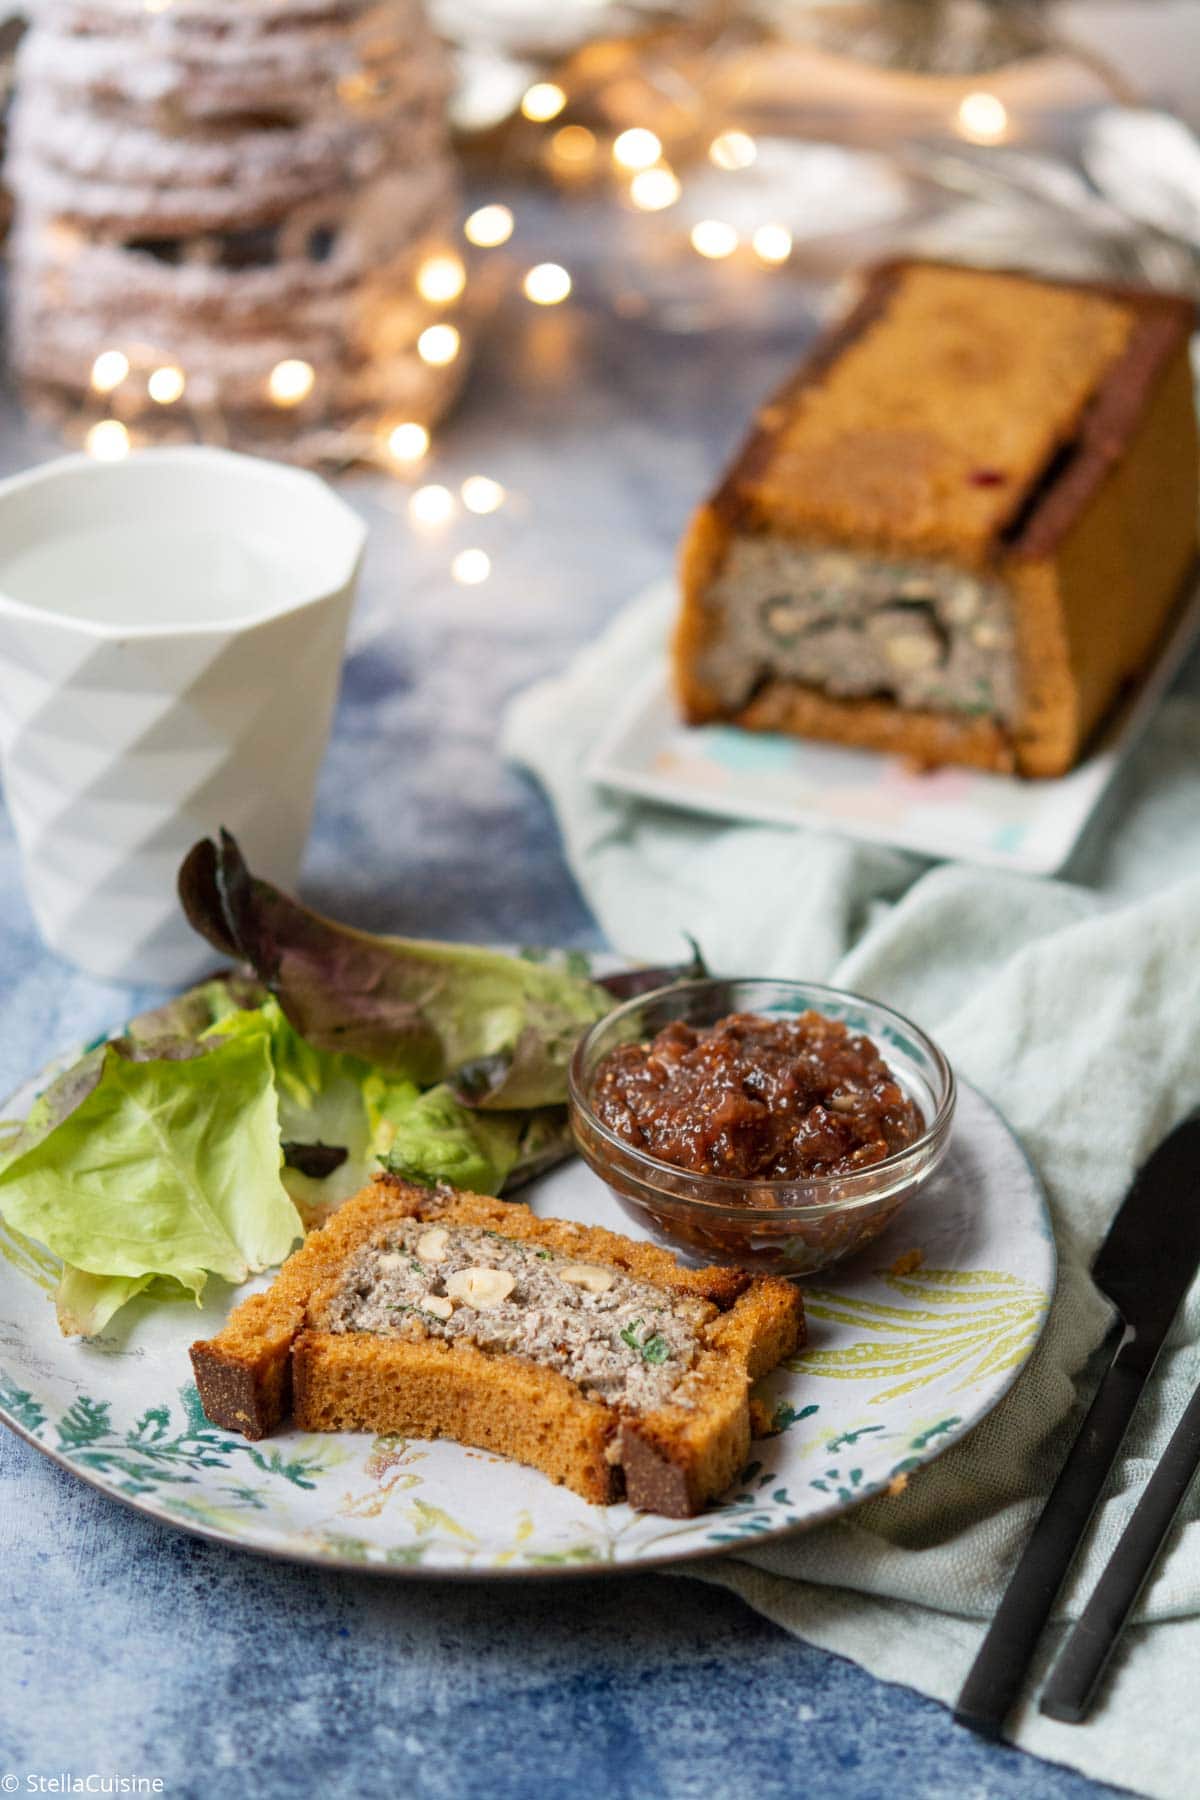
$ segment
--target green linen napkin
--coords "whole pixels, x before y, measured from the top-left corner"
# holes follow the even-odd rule
[[[581,773],[585,757],[633,680],[661,654],[671,598],[659,591],[632,607],[564,673],[517,698],[504,724],[505,752],[539,777],[555,805],[572,869],[612,944],[629,955],[657,961],[678,954],[681,932],[692,933],[721,972],[825,979],[867,992],[911,1014],[938,1037],[959,1070],[1001,1107],[1039,1167],[1050,1195],[1060,1256],[1060,1285],[1044,1341],[1012,1393],[976,1431],[916,1477],[901,1496],[870,1500],[836,1523],[703,1570],[791,1631],[948,1703],[954,1698],[1092,1388],[1091,1358],[1111,1319],[1087,1272],[1091,1257],[1138,1163],[1177,1119],[1200,1101],[1200,655],[1195,655],[1117,782],[1105,828],[1091,832],[1067,879],[1043,880],[918,859],[812,832],[715,822],[601,793]],[[1052,1723],[1027,1703],[1014,1722],[1017,1742],[1040,1755],[1169,1800],[1192,1790],[1200,1760],[1200,1492],[1191,1497],[1128,1636],[1102,1707],[1085,1727]],[[1200,1291],[1194,1291],[1173,1332],[1060,1608],[1062,1619],[1079,1612],[1200,1374]]]

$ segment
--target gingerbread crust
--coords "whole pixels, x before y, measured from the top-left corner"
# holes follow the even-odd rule
[[[535,1217],[526,1206],[448,1190],[426,1191],[383,1176],[350,1200],[287,1261],[272,1288],[241,1303],[216,1338],[192,1345],[192,1363],[204,1411],[213,1422],[256,1439],[275,1429],[290,1412],[304,1430],[358,1430],[426,1437],[444,1436],[523,1461],[596,1504],[627,1497],[634,1506],[687,1517],[731,1482],[750,1448],[750,1385],[804,1342],[800,1293],[788,1282],[724,1268],[685,1270],[665,1251],[598,1228]],[[705,1301],[711,1309],[697,1360],[666,1406],[649,1415],[624,1415],[584,1393],[561,1373],[517,1357],[488,1354],[471,1345],[324,1330],[324,1316],[348,1257],[392,1222],[410,1218],[482,1227],[621,1270],[660,1287]]]
[[[920,768],[932,768],[951,763],[998,773],[1012,773],[1016,766],[1016,752],[1010,736],[992,718],[906,710],[880,698],[839,699],[797,682],[773,681],[763,686],[735,719],[737,724],[754,731],[777,732],[903,756]]]
[[[861,299],[768,405],[710,501],[697,510],[680,549],[682,604],[673,645],[675,684],[684,717],[694,724],[725,717],[740,725],[900,753],[922,764],[954,763],[1036,777],[1063,774],[1153,651],[1195,558],[1198,457],[1187,348],[1196,308],[1184,297],[903,260],[870,270]],[[907,711],[884,696],[841,700],[794,681],[768,677],[746,705],[731,712],[703,678],[703,654],[716,627],[705,601],[734,535],[759,532],[847,549],[933,556],[1005,579],[1012,592],[1021,705],[1010,730],[989,716]],[[941,312],[949,321],[941,351],[919,350],[918,327],[934,338]],[[887,384],[888,332],[894,327],[892,386]]]

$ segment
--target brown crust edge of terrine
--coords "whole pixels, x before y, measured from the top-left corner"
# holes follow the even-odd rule
[[[994,718],[901,708],[892,700],[879,697],[848,698],[833,696],[800,682],[781,680],[765,682],[730,722],[748,730],[801,737],[905,758],[917,769],[931,769],[949,764],[1009,775],[1018,769],[1017,750],[1012,732]]]
[[[1018,267],[974,271],[1092,295],[1130,307],[1136,318],[1127,346],[1086,401],[1072,442],[1077,446],[1060,473],[1047,477],[1061,457],[1061,444],[1041,473],[1021,488],[1006,519],[993,535],[993,548],[1007,558],[1030,560],[1050,556],[1092,500],[1110,469],[1123,453],[1167,364],[1197,324],[1197,304],[1187,295],[1139,289],[1117,283],[1044,277]],[[906,271],[922,268],[975,268],[938,259],[899,257],[876,263],[861,272],[862,292],[850,311],[821,334],[798,369],[771,395],[708,505],[730,533],[752,521],[747,490],[769,465],[791,404],[802,391],[818,384],[843,353],[883,316]],[[1016,520],[1022,521],[1018,533],[1011,535]]]
[[[272,1288],[241,1303],[216,1338],[192,1345],[192,1362],[202,1403],[212,1422],[257,1438],[283,1421],[294,1385],[304,1393],[296,1411],[306,1429],[338,1428],[351,1417],[357,1429],[457,1437],[453,1390],[484,1375],[499,1396],[505,1369],[538,1400],[538,1412],[557,1418],[571,1442],[556,1444],[544,1472],[593,1501],[611,1499],[625,1482],[619,1460],[601,1484],[596,1471],[595,1419],[603,1421],[605,1439],[617,1449],[625,1416],[597,1401],[587,1401],[562,1374],[518,1358],[485,1357],[472,1346],[436,1347],[440,1411],[430,1412],[430,1346],[354,1333],[334,1335],[320,1331],[323,1305],[351,1252],[391,1221],[410,1217],[490,1227],[624,1270],[676,1293],[706,1299],[718,1309],[689,1381],[689,1405],[668,1404],[633,1421],[637,1433],[685,1475],[684,1483],[653,1473],[638,1452],[629,1501],[658,1511],[657,1499],[695,1511],[733,1481],[751,1443],[749,1387],[805,1341],[805,1321],[800,1291],[784,1280],[723,1267],[686,1269],[658,1247],[569,1221],[539,1219],[524,1205],[470,1194],[414,1188],[390,1178],[378,1178],[350,1200],[287,1261]],[[500,1417],[486,1435],[486,1448],[540,1466],[535,1445],[515,1411],[509,1431]],[[406,1368],[424,1383],[406,1414],[401,1373]]]

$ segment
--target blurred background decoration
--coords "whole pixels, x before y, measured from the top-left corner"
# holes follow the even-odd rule
[[[538,6],[513,0],[489,9],[487,46],[463,36],[479,9],[468,0],[436,0],[439,25],[457,38],[461,78],[455,105],[467,168],[535,179],[578,206],[607,193],[612,205],[588,234],[577,278],[629,316],[648,315],[668,329],[704,329],[730,323],[769,326],[796,314],[795,280],[827,280],[895,247],[994,261],[1025,261],[1058,273],[1104,273],[1177,283],[1192,278],[1190,253],[1144,244],[1145,228],[1096,178],[1110,159],[1087,152],[1099,119],[1142,99],[1116,57],[1099,50],[1077,15],[1105,11],[1000,0],[876,0],[875,4],[763,0],[652,11],[582,2],[554,9],[555,35],[537,47]],[[1160,178],[1171,182],[1185,133],[1171,145],[1125,133],[1134,190],[1169,150]],[[787,268],[792,285],[750,279]],[[593,36],[564,45],[572,26]]]
[[[1194,288],[1200,250],[1200,145],[1126,73],[1117,23],[1132,9],[1102,0],[1036,5],[1020,0],[662,0],[429,0],[432,25],[417,0],[34,0],[17,55],[7,170],[17,209],[10,250],[10,346],[27,397],[99,456],[145,441],[193,436],[336,466],[367,460],[421,480],[435,428],[467,369],[469,343],[501,304],[545,315],[530,341],[533,377],[565,382],[575,353],[568,316],[598,306],[647,331],[797,331],[857,265],[894,249]],[[426,483],[410,499],[415,524],[438,530],[451,496]],[[481,513],[500,507],[494,485],[462,503]],[[1134,12],[1170,19],[1170,0],[1145,0]],[[453,572],[466,586],[487,578],[477,562]],[[451,139],[464,172],[461,204]]]
[[[368,452],[401,421],[428,431],[458,388],[466,351],[456,309],[466,281],[458,245],[459,189],[445,122],[450,67],[416,0],[64,0],[39,0],[16,54],[6,173],[15,206],[10,245],[9,329],[12,360],[30,402],[72,429],[97,456],[117,456],[132,442],[195,438],[312,460]]]

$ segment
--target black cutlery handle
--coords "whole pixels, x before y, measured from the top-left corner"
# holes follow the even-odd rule
[[[955,1720],[986,1737],[998,1738],[1018,1695],[1049,1614],[1082,1539],[1152,1366],[1128,1331],[1120,1341],[1061,1472],[1013,1574],[957,1701]]]
[[[1086,1607],[1066,1641],[1040,1701],[1041,1712],[1057,1720],[1076,1724],[1086,1718],[1096,1689],[1121,1632],[1138,1599],[1200,1465],[1200,1392],[1198,1388],[1186,1409]]]

